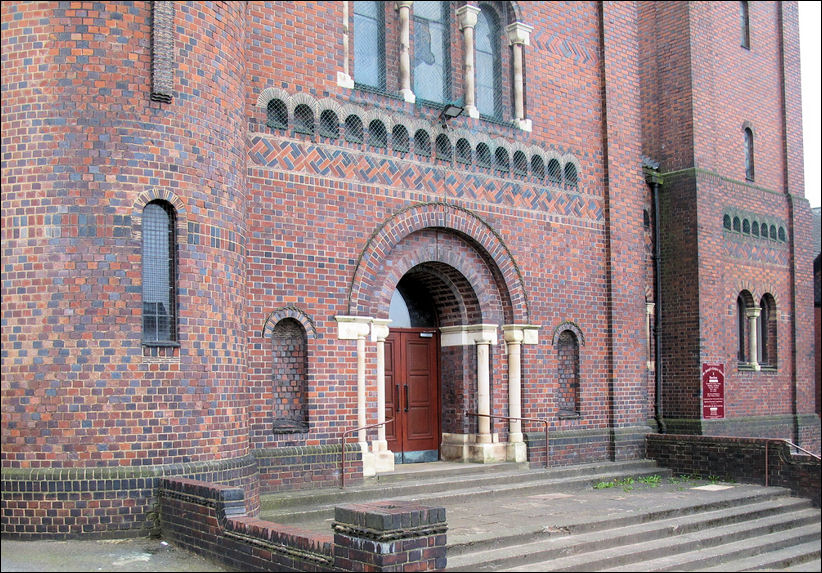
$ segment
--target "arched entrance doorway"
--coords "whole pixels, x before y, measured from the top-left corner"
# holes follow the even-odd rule
[[[408,463],[434,461],[440,458],[440,445],[443,425],[442,420],[443,411],[452,412],[461,411],[462,406],[455,401],[466,392],[454,392],[455,387],[464,388],[467,382],[462,368],[456,373],[453,353],[442,353],[439,327],[463,323],[471,316],[481,316],[478,298],[468,279],[458,270],[444,262],[428,261],[412,267],[398,282],[391,299],[390,310],[390,331],[385,343],[385,417],[395,419],[386,429],[387,448],[394,453],[395,463]],[[473,369],[467,368],[469,379]]]

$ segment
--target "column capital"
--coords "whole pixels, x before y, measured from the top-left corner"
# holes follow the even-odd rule
[[[459,24],[461,30],[467,27],[473,28],[476,24],[478,15],[481,11],[479,7],[466,4],[457,9],[456,12]]]
[[[515,22],[505,27],[508,36],[509,44],[515,44],[530,45],[530,34],[533,30],[533,27],[520,22]]]
[[[385,341],[389,333],[389,328],[388,324],[392,321],[389,319],[380,319],[374,318],[371,324],[371,336],[373,341]]]
[[[540,326],[536,325],[514,324],[503,325],[504,340],[507,342],[519,342],[523,344],[538,344],[538,331]]]
[[[478,343],[484,343],[497,344],[497,331],[498,325],[494,324],[478,324],[476,325],[464,325],[441,327],[441,347],[472,345]]]
[[[337,315],[335,318],[338,324],[337,338],[341,340],[354,340],[367,337],[371,331],[371,325],[374,319],[372,317]]]
[[[413,1],[396,1],[395,4],[395,9],[398,10],[405,8],[405,9],[409,9],[413,5]]]
[[[757,318],[759,317],[761,312],[761,308],[757,307],[746,307],[745,311],[746,317],[750,319],[753,318]]]
[[[653,315],[655,312],[655,303],[651,302],[646,302],[646,314],[649,315]]]

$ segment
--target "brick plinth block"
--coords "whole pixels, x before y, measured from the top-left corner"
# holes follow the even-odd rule
[[[334,535],[334,562],[337,567],[350,571],[419,571],[442,570],[446,565],[446,536],[447,526],[444,508],[424,506],[411,502],[378,502],[339,506],[335,508]]]

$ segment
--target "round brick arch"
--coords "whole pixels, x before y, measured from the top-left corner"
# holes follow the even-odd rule
[[[397,261],[392,261],[392,253],[402,241],[417,232],[429,229],[442,231],[462,238],[485,263],[485,272],[492,276],[500,298],[491,306],[499,306],[501,318],[505,323],[520,324],[529,324],[530,314],[526,292],[520,271],[510,251],[497,232],[477,215],[466,209],[443,202],[430,202],[408,206],[387,219],[370,237],[358,260],[349,291],[349,315],[381,316],[387,313],[385,302],[387,287],[394,287],[403,273],[424,261],[417,257],[403,261],[397,269]],[[427,262],[440,262],[455,266],[447,254],[428,249]],[[474,284],[480,298],[491,289],[488,285]],[[390,261],[393,268],[388,269],[385,264]]]

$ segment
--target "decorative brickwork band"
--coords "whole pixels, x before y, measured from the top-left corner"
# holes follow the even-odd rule
[[[152,50],[152,83],[151,100],[166,103],[171,103],[173,96],[174,74],[174,43],[173,39],[174,7],[174,2],[154,0],[153,5]]]

